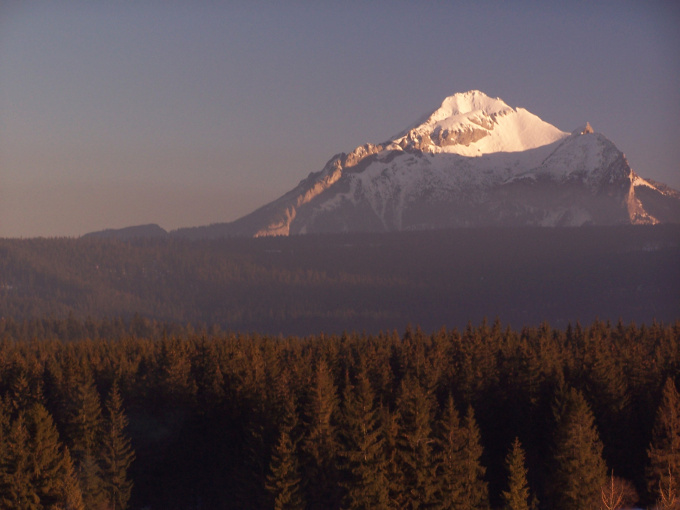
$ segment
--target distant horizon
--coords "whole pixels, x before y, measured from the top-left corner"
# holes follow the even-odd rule
[[[630,1],[548,5],[523,2],[508,4],[435,4],[425,8],[418,2],[356,4],[244,3],[91,4],[80,1],[25,3],[11,0],[0,6],[0,195],[0,237],[78,237],[89,232],[155,223],[167,230],[234,221],[284,194],[338,153],[349,152],[361,144],[383,142],[438,107],[445,97],[474,88],[533,114],[568,133],[587,122],[617,145],[637,174],[680,190],[680,89],[680,33],[680,7],[659,0],[641,4]]]

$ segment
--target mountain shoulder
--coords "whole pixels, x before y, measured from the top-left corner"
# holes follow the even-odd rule
[[[126,240],[138,238],[159,238],[168,236],[168,232],[157,224],[146,224],[144,225],[133,226],[117,229],[107,229],[88,233],[82,236],[84,238],[109,238],[122,240]]]

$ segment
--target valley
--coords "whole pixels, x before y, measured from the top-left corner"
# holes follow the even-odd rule
[[[136,238],[124,241],[97,238],[0,240],[0,316],[17,320],[45,317],[109,318],[118,317],[128,320],[136,314],[151,320],[219,326],[225,330],[294,335],[341,332],[347,330],[371,332],[401,330],[409,323],[430,331],[445,326],[450,328],[497,318],[515,328],[546,321],[556,327],[598,319],[644,322],[677,320],[680,309],[680,225],[563,228],[510,228],[454,229],[382,233],[326,234],[260,238],[231,238],[191,241],[173,238]]]

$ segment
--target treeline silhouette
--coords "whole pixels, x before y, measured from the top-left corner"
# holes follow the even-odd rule
[[[119,317],[130,320],[136,313],[165,322],[220,325],[223,329],[271,334],[304,335],[321,332],[340,333],[345,329],[375,333],[396,328],[402,331],[409,322],[430,331],[445,325],[462,329],[470,319],[477,324],[484,317],[497,317],[516,328],[545,321],[564,329],[569,322],[589,323],[598,318],[644,323],[676,320],[680,306],[680,225],[660,225],[651,227],[622,227],[471,229],[375,234],[316,235],[258,239],[237,238],[202,241],[142,238],[126,241],[107,239],[0,239],[0,317],[18,320],[40,317],[66,318],[70,313],[80,320]]]
[[[66,319],[0,320],[0,505],[4,508],[136,508],[165,509],[340,508],[569,509],[624,508],[635,503],[674,509],[680,481],[680,401],[676,390],[680,373],[680,323],[639,325],[596,321],[585,328],[577,323],[557,330],[546,323],[516,330],[496,322],[428,333],[411,326],[401,332],[322,334],[303,337],[244,334],[151,321],[138,316],[131,320],[79,320],[72,316]]]

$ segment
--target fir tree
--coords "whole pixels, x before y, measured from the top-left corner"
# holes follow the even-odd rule
[[[559,418],[556,436],[555,470],[552,488],[554,492],[554,508],[560,510],[591,510],[600,505],[601,489],[606,479],[606,466],[602,457],[603,447],[596,429],[592,413],[582,394],[574,389],[569,389],[559,406]]]
[[[103,487],[109,507],[113,510],[124,510],[127,506],[133,483],[128,477],[128,471],[135,457],[131,444],[125,433],[128,421],[123,409],[122,401],[117,384],[114,383],[106,403],[106,416],[102,441],[102,471]]]
[[[680,494],[680,398],[673,379],[668,378],[663,388],[661,402],[658,409],[652,433],[652,440],[648,450],[649,465],[647,469],[648,487],[651,494],[658,494],[662,490],[671,490],[676,494]]]
[[[518,438],[515,438],[511,449],[508,454],[506,461],[506,465],[508,470],[508,490],[503,492],[504,510],[530,510],[529,499],[529,489],[526,476],[527,472],[525,465],[525,453]]]

